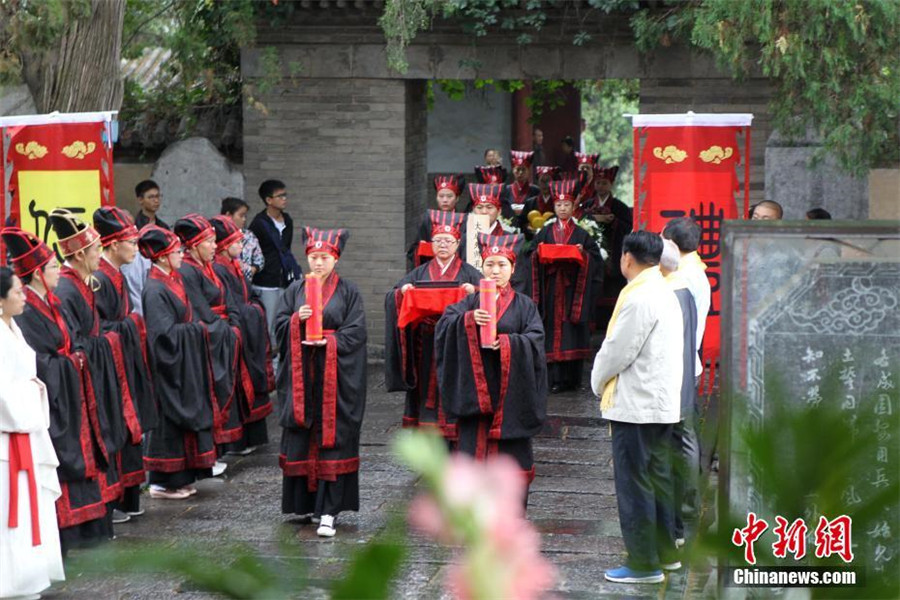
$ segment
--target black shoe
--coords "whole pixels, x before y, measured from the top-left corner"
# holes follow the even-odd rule
[[[558,384],[555,384],[551,386],[550,391],[552,394],[556,394],[561,392],[563,391],[562,387]]]

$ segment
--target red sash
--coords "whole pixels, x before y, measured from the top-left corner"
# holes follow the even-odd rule
[[[9,509],[8,528],[13,529],[18,527],[19,472],[23,471],[27,472],[32,535],[32,546],[39,546],[41,542],[38,506],[37,487],[29,433],[9,433],[9,476],[10,482],[9,497]]]

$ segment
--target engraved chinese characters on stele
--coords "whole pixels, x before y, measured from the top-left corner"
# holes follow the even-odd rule
[[[787,399],[798,407],[835,412],[846,425],[854,445],[866,450],[861,462],[842,483],[840,510],[853,519],[861,508],[881,504],[878,514],[854,522],[866,531],[857,530],[851,545],[839,548],[840,557],[855,555],[855,563],[864,564],[873,576],[895,576],[900,568],[900,537],[896,531],[900,518],[900,501],[896,498],[884,500],[885,492],[895,488],[900,472],[900,373],[900,264],[888,261],[867,263],[849,262],[821,263],[773,286],[748,310],[747,403],[736,410],[738,417],[752,427],[764,422],[774,398],[765,397],[771,376],[779,377]],[[802,515],[785,515],[787,522],[771,523],[798,547],[797,530],[792,539],[788,532],[796,517],[803,517],[809,530],[804,534],[811,548],[817,538],[823,543],[837,530],[828,523],[823,526],[815,508]],[[730,497],[750,500],[744,511],[755,510],[762,520],[764,503],[756,491],[754,467],[749,465],[749,472],[732,474]],[[788,545],[776,548],[775,556],[791,551]],[[818,552],[806,557],[814,562]]]

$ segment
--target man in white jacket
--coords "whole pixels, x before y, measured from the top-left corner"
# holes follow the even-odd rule
[[[607,572],[604,577],[610,581],[628,583],[658,583],[664,580],[663,570],[680,569],[675,550],[672,466],[672,426],[679,421],[683,362],[683,321],[679,302],[660,272],[658,265],[663,247],[662,238],[644,230],[625,236],[620,267],[628,283],[619,296],[602,346],[595,359],[591,376],[592,390],[600,397],[603,416],[611,422],[616,492],[620,522],[628,557],[625,565]]]

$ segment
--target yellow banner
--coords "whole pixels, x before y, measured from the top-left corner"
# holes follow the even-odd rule
[[[94,211],[101,206],[101,197],[100,172],[96,170],[75,170],[73,171],[18,171],[21,222],[22,228],[34,233],[59,253],[56,244],[57,238],[49,223],[49,213],[56,208],[67,208],[87,223],[91,223]]]

